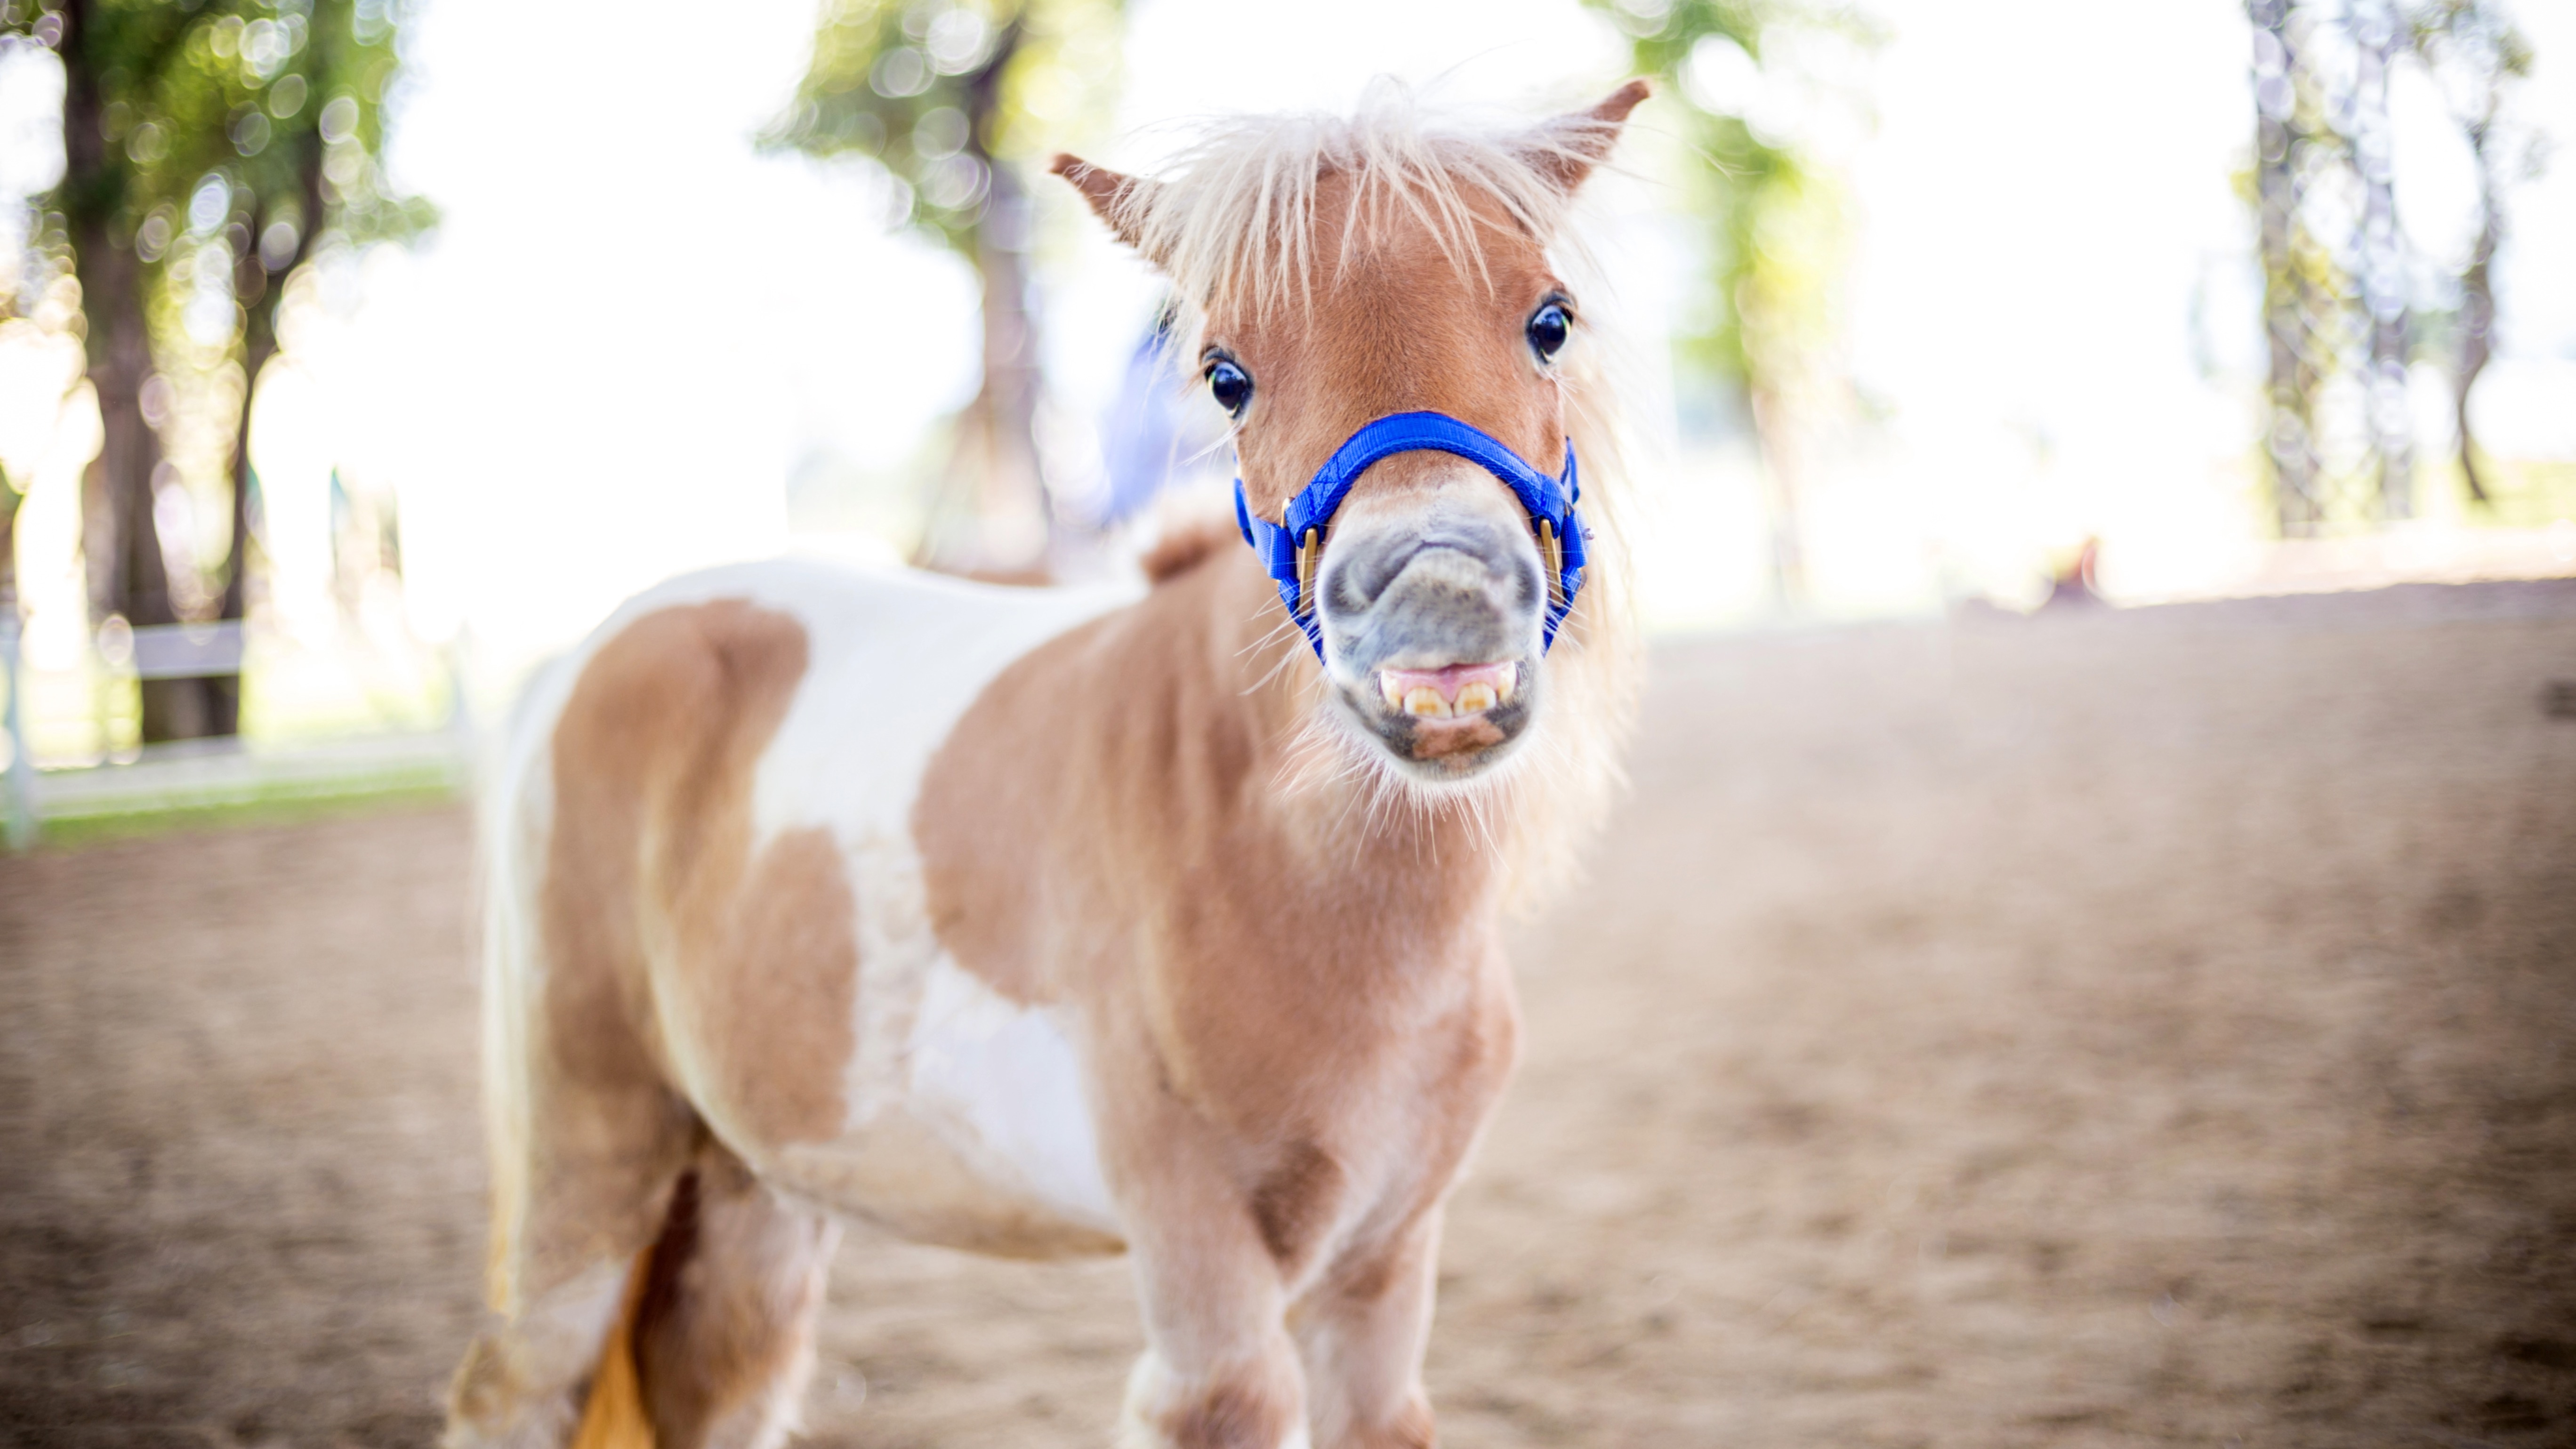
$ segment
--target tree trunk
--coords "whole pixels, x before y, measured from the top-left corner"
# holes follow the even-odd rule
[[[2265,277],[2264,319],[2268,343],[2268,412],[2264,443],[2272,467],[2276,515],[2281,536],[2289,539],[2317,534],[2323,521],[2311,410],[2315,381],[2308,356],[2301,287],[2293,257],[2299,200],[2293,152],[2303,139],[2296,120],[2297,55],[2293,52],[2286,0],[2248,0],[2249,15],[2258,31],[2268,33],[2277,49],[2278,77],[2258,71],[2257,174],[2261,256]]]
[[[918,558],[927,567],[999,581],[1044,582],[1054,529],[1033,434],[1041,382],[1027,255],[1030,203],[1015,173],[991,154],[1000,79],[1021,39],[1017,22],[1005,27],[988,60],[965,84],[969,153],[986,169],[989,191],[972,236],[973,257],[982,285],[983,380],[976,399],[959,416],[948,471]]]
[[[1809,595],[1801,517],[1804,452],[1800,411],[1790,400],[1773,368],[1764,371],[1774,374],[1771,381],[1748,389],[1748,404],[1753,420],[1763,504],[1769,533],[1769,580],[1775,604],[1787,609],[1804,605]]]
[[[162,458],[159,439],[142,414],[140,398],[152,364],[141,260],[119,232],[125,179],[106,138],[98,56],[89,46],[94,5],[76,0],[64,8],[60,54],[66,75],[64,118],[66,172],[63,187],[87,327],[88,370],[103,424],[103,445],[86,481],[94,506],[84,511],[94,608],[120,614],[136,629],[177,623],[154,513],[153,475]],[[195,681],[146,681],[141,688],[142,739],[147,743],[204,735],[210,725],[204,692]]]
[[[987,213],[978,235],[984,361],[981,411],[986,431],[985,470],[980,489],[987,571],[998,573],[1043,572],[1053,528],[1033,430],[1041,388],[1025,241],[1028,202],[1013,171],[990,162],[991,191]]]
[[[298,160],[300,190],[295,249],[272,274],[265,261],[261,243],[267,228],[279,219],[274,212],[253,216],[249,244],[235,264],[235,293],[244,315],[245,389],[236,425],[231,464],[230,529],[217,618],[236,624],[246,620],[251,508],[256,476],[248,456],[253,406],[260,376],[278,350],[276,318],[284,297],[284,283],[311,253],[322,215],[321,143],[317,135],[306,133]],[[237,735],[240,721],[241,676],[237,672],[203,680],[215,735]]]
[[[2359,288],[2371,335],[2365,394],[2369,427],[2379,467],[2378,502],[2383,522],[2412,517],[2414,457],[2407,372],[2407,352],[2411,328],[2406,298],[2405,249],[2393,197],[2393,139],[2388,93],[2390,75],[2404,37],[2404,21],[2392,0],[2380,0],[2368,10],[2356,13],[2357,64],[2352,142],[2353,163],[2363,182],[2364,207],[2359,229]]]
[[[14,532],[15,514],[24,497],[13,486],[4,469],[0,469],[0,630],[5,630],[13,624],[17,595],[14,555]],[[7,681],[0,681],[0,688],[8,687]]]
[[[2502,206],[2492,148],[2494,107],[2490,96],[2487,117],[2467,127],[2478,176],[2480,228],[2467,269],[2463,275],[2460,317],[2460,354],[2453,388],[2459,461],[2471,499],[2481,504],[2490,503],[2490,495],[2478,473],[2469,404],[2472,389],[2491,356],[2495,312],[2490,269],[2503,229]]]
[[[260,373],[277,349],[272,326],[255,296],[246,306],[245,390],[237,423],[231,465],[228,542],[217,619],[237,625],[246,619],[250,502],[256,479],[248,457],[252,404]],[[242,678],[237,671],[196,680],[203,688],[210,720],[208,734],[224,737],[239,734]]]

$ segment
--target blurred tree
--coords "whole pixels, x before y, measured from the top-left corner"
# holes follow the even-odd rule
[[[2252,31],[2256,141],[2252,196],[2258,214],[2268,360],[2264,450],[2270,466],[2276,524],[2282,537],[2302,537],[2404,513],[2412,494],[2387,446],[2388,422],[2403,427],[2403,290],[2387,273],[2398,269],[2391,208],[2385,78],[2391,36],[2382,0],[2357,8],[2314,0],[2245,0]],[[2383,312],[2399,331],[2399,346],[2388,347]]]
[[[2413,322],[2409,302],[2407,251],[2395,208],[2395,145],[2389,105],[2390,74],[2406,44],[2406,28],[2398,14],[2396,0],[2349,0],[2345,14],[2354,39],[2352,97],[2348,123],[2352,165],[2361,182],[2362,210],[2354,225],[2354,269],[2361,328],[2367,333],[2367,359],[2361,371],[2365,423],[2376,459],[2378,515],[2385,521],[2412,517],[2414,460],[2407,369]]]
[[[1018,167],[1043,150],[1060,149],[1073,122],[1098,107],[1118,73],[1118,0],[822,0],[811,62],[790,109],[763,135],[764,144],[823,156],[858,155],[881,167],[899,219],[944,242],[976,268],[982,285],[983,377],[977,396],[957,418],[948,470],[915,555],[918,562],[956,572],[1033,577],[1043,572],[1054,519],[1045,490],[1034,427],[1041,393],[1037,346],[1037,306],[1028,260],[1032,230],[1030,201]]]
[[[1761,453],[1774,592],[1784,603],[1802,598],[1806,590],[1799,513],[1805,422],[1825,384],[1820,359],[1831,338],[1831,290],[1842,252],[1841,197],[1832,177],[1794,141],[1761,124],[1771,50],[1802,34],[1866,43],[1869,29],[1847,10],[1804,7],[1778,0],[1584,0],[1618,25],[1628,38],[1634,73],[1657,77],[1663,115],[1680,118],[1680,140],[1707,164],[1690,168],[1691,210],[1708,219],[1712,304],[1679,337],[1685,359],[1739,393]]]
[[[2496,313],[2491,283],[2491,262],[2506,228],[2502,191],[2507,181],[2537,174],[2541,151],[2531,138],[2512,134],[2503,122],[2504,99],[2511,84],[2531,74],[2533,48],[2494,0],[2437,0],[2414,11],[2410,26],[2414,50],[2434,73],[2471,148],[2478,182],[2478,230],[2460,280],[2458,351],[2452,376],[2458,459],[2470,497],[2484,504],[2490,497],[2478,470],[2469,405],[2471,391],[2491,356]]]
[[[25,486],[13,479],[5,465],[0,463],[0,635],[13,635],[19,624],[14,530],[18,512],[25,499]],[[0,273],[0,323],[12,320],[21,314],[18,287],[7,283],[24,283],[28,277],[27,264],[37,249],[31,245],[13,270]],[[0,679],[0,690],[15,690],[15,679]],[[0,49],[11,43],[0,37]]]
[[[210,296],[232,316],[216,343],[242,367],[230,460],[231,533],[211,589],[214,617],[238,621],[245,614],[252,479],[246,442],[257,373],[275,353],[284,280],[330,231],[355,242],[411,236],[431,219],[426,204],[392,195],[381,183],[382,100],[400,65],[395,46],[402,0],[0,0],[0,29],[54,48],[65,70],[64,175],[48,203],[72,250],[87,329],[88,368],[106,437],[90,477],[85,546],[91,554],[98,606],[140,628],[180,619],[155,510],[164,450],[154,422],[172,393],[153,386],[157,362],[181,344],[184,311],[202,320]],[[146,742],[236,731],[240,680],[230,676],[144,684],[141,727]]]
[[[2407,397],[2408,355],[2441,335],[2418,328],[2408,280],[2414,262],[2396,216],[2388,83],[2393,67],[2411,51],[2437,80],[2469,144],[2478,177],[2478,233],[2454,276],[2457,354],[2451,361],[2460,464],[2472,499],[2487,500],[2467,403],[2492,350],[2495,313],[2488,268],[2504,226],[2502,190],[2514,171],[2536,168],[2538,148],[2504,124],[2502,103],[2512,81],[2530,71],[2531,49],[2494,0],[2433,0],[2408,7],[2395,0],[2245,0],[2253,36],[2256,155],[2249,196],[2259,215],[2269,362],[2266,452],[2280,533],[2292,538],[2405,518],[2413,509],[2413,457]],[[2434,300],[2433,321],[2443,320],[2444,302]]]

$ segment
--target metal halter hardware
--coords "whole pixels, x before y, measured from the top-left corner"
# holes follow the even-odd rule
[[[1510,488],[1528,513],[1547,572],[1548,599],[1543,626],[1542,652],[1551,646],[1581,586],[1586,557],[1585,533],[1576,510],[1580,486],[1570,438],[1559,478],[1540,473],[1504,444],[1473,426],[1440,412],[1418,411],[1382,417],[1353,433],[1284,508],[1282,522],[1274,524],[1251,513],[1240,477],[1235,480],[1236,516],[1244,540],[1261,558],[1284,603],[1321,662],[1325,650],[1313,591],[1320,545],[1332,518],[1362,472],[1387,457],[1410,451],[1441,451],[1478,463]]]

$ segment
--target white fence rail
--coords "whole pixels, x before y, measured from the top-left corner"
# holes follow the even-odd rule
[[[44,823],[139,812],[322,798],[360,791],[463,789],[470,775],[473,737],[460,679],[453,680],[455,704],[444,727],[376,733],[293,745],[267,745],[231,739],[185,741],[144,747],[126,761],[39,769],[26,705],[28,676],[15,611],[0,611],[0,683],[6,686],[7,779],[0,801],[6,808],[5,842],[13,851],[33,845]],[[107,640],[124,659],[123,671],[140,681],[236,674],[243,668],[246,638],[240,623],[135,628],[127,640]]]

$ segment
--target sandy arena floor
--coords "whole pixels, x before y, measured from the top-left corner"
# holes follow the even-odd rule
[[[1579,894],[1519,934],[1527,1063],[1452,1216],[1430,1379],[1452,1446],[2576,1445],[2576,716],[2576,581],[1789,634],[1676,644],[1659,652],[1627,799]],[[423,1445],[474,1310],[481,1225],[464,814],[439,811],[36,854],[0,870],[0,1445]],[[1137,1333],[1121,1264],[1030,1269],[855,1236],[838,1264],[811,1416],[814,1443],[877,1446],[1102,1444]]]

